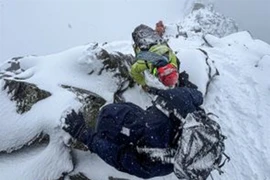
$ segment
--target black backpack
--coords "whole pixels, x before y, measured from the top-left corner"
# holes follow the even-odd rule
[[[229,160],[229,157],[224,153],[225,149],[224,141],[225,137],[221,132],[219,124],[210,118],[208,113],[207,115],[204,110],[200,110],[188,115],[186,123],[183,128],[182,135],[179,139],[178,148],[175,154],[174,159],[174,172],[176,176],[180,179],[191,180],[205,180],[210,174],[213,170],[218,170],[221,175],[222,171],[220,169],[224,164],[226,160]],[[227,158],[222,162],[223,154]]]

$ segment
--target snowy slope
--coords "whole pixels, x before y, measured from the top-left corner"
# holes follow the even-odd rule
[[[49,97],[40,101],[33,106],[31,110],[23,114],[17,114],[14,101],[10,101],[5,90],[0,92],[0,138],[1,142],[0,147],[0,179],[6,179],[15,180],[19,179],[32,180],[58,179],[63,172],[72,173],[82,172],[92,180],[107,180],[111,176],[132,179],[140,179],[118,171],[106,164],[94,154],[77,150],[73,152],[76,158],[77,166],[73,165],[68,141],[70,136],[61,129],[61,117],[65,111],[71,108],[77,109],[82,105],[72,92],[65,90],[59,85],[64,84],[88,90],[101,95],[109,104],[113,99],[113,93],[117,88],[117,79],[112,78],[109,72],[100,76],[96,74],[88,75],[91,70],[101,68],[94,54],[96,50],[91,50],[92,44],[76,47],[60,53],[40,57],[30,56],[20,59],[20,65],[25,71],[12,74],[8,79],[18,79],[18,81],[27,82],[35,84],[40,88],[53,94]],[[229,180],[270,180],[270,135],[269,131],[270,125],[268,118],[270,114],[270,83],[269,79],[270,65],[270,46],[262,41],[253,39],[248,32],[239,32],[223,38],[218,38],[207,34],[205,38],[212,47],[207,46],[200,36],[192,36],[187,38],[170,36],[169,41],[171,48],[178,52],[177,55],[181,61],[181,71],[186,70],[190,75],[191,81],[198,85],[200,90],[205,93],[208,69],[202,62],[206,56],[197,48],[200,48],[208,53],[209,59],[218,70],[220,75],[215,77],[209,87],[209,91],[205,97],[204,107],[207,111],[215,113],[219,117],[218,121],[224,133],[227,137],[226,143],[226,153],[231,157],[231,161],[224,166],[225,173],[220,177],[217,172],[212,173],[215,179]],[[124,95],[127,101],[133,102],[144,108],[150,103],[150,97],[136,86],[128,90]],[[133,53],[131,42],[127,41],[121,41],[98,46],[110,52],[118,51],[128,55]],[[20,148],[42,132],[49,135],[50,139],[48,143],[28,147],[21,149]],[[170,176],[153,178],[155,180],[177,180],[172,173]],[[0,71],[7,68],[10,63],[6,62],[0,67]],[[149,79],[150,83],[156,84],[155,80]],[[5,83],[1,78],[1,86]]]
[[[268,80],[270,67],[270,46],[259,40],[253,40],[247,32],[240,32],[221,39],[209,35],[205,37],[214,48],[204,46],[200,47],[208,53],[210,59],[214,61],[220,73],[210,86],[204,105],[208,111],[214,112],[219,118],[219,122],[225,135],[227,135],[226,146],[227,154],[231,157],[231,161],[224,166],[225,174],[219,176],[213,172],[214,177],[220,179],[247,180],[270,178],[270,140],[268,116],[270,111],[270,84]],[[24,150],[9,154],[1,154],[0,159],[0,179],[37,179],[49,179],[58,177],[60,172],[73,170],[72,164],[68,153],[69,149],[61,148],[69,136],[59,128],[62,112],[69,108],[79,108],[79,103],[71,93],[59,87],[60,83],[76,86],[96,92],[101,95],[109,102],[111,101],[114,84],[110,77],[105,76],[92,78],[86,75],[89,68],[96,68],[89,58],[87,62],[85,56],[86,50],[90,45],[68,50],[59,54],[41,57],[27,57],[20,63],[27,71],[19,76],[53,93],[52,97],[39,102],[28,112],[22,115],[16,113],[13,102],[8,99],[5,91],[1,91],[1,132],[1,150],[7,150],[11,147],[18,147],[24,144],[41,131],[48,133],[51,138],[50,143],[37,148]],[[124,177],[132,179],[136,178],[117,171],[89,152],[76,152],[80,163],[75,171],[83,172],[92,179],[105,179],[109,176]],[[178,56],[183,62],[182,70],[188,70],[188,66],[198,67],[196,60],[196,50],[194,40],[185,39],[170,39],[171,47],[178,51]],[[144,100],[148,97],[138,88],[127,91],[125,95],[127,99],[144,107],[148,104]],[[118,50],[125,53],[133,53],[129,42],[117,42],[102,47],[112,51]],[[197,69],[193,73],[191,69],[187,72],[195,79],[201,79],[197,82],[205,81],[200,74],[204,72]],[[164,179],[176,179],[173,174]],[[17,173],[11,173],[15,168]],[[198,40],[198,48],[201,42]],[[44,165],[50,164],[50,168]]]
[[[227,144],[227,149],[228,153],[232,158],[231,162],[225,168],[226,173],[223,178],[226,179],[270,179],[270,135],[269,131],[270,125],[269,119],[270,113],[270,82],[268,78],[270,74],[270,46],[259,40],[253,40],[246,31],[223,38],[221,42],[221,40],[210,37],[209,38],[215,48],[208,51],[211,58],[215,60],[217,66],[220,70],[221,75],[217,79],[212,86],[212,90],[206,100],[206,107],[217,113],[220,118],[220,123],[228,137]]]

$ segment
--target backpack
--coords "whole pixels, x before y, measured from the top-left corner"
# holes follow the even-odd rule
[[[224,153],[225,149],[224,141],[225,137],[221,132],[219,124],[210,118],[208,114],[206,114],[204,110],[200,110],[188,115],[186,119],[187,120],[183,128],[182,135],[179,139],[178,144],[178,148],[175,154],[174,159],[174,172],[176,176],[180,179],[191,180],[205,180],[210,174],[212,170],[218,170],[220,174],[223,173],[220,169],[224,164],[226,160],[229,160],[229,157]],[[223,163],[221,161],[224,154],[226,158]]]
[[[168,57],[154,53],[155,52],[146,51],[142,51],[137,54],[136,59],[139,59],[144,60],[147,67],[149,70],[148,63],[149,62],[154,66],[152,67],[156,67],[156,68],[164,66],[168,64],[169,62],[169,61]]]
[[[170,51],[169,47],[166,47],[168,46],[161,44],[163,45],[156,45],[150,48],[149,51],[141,51],[136,54],[136,60],[144,60],[146,65],[148,69],[150,69],[148,65],[149,61],[152,65],[152,70],[154,70],[156,68],[162,67],[170,63],[169,51]]]

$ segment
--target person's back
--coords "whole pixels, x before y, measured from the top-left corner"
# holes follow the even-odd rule
[[[154,30],[149,27],[144,25],[140,25],[133,31],[132,35],[134,42],[134,49],[136,57],[136,61],[131,68],[130,74],[134,81],[143,87],[143,88],[147,86],[144,75],[144,71],[147,70],[152,74],[159,78],[159,79],[165,86],[169,86],[171,87],[175,85],[178,81],[178,76],[179,67],[180,63],[176,56],[161,37]]]

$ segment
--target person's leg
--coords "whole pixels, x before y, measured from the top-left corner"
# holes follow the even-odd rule
[[[163,176],[169,174],[173,172],[173,164],[164,164],[161,162],[154,162],[144,154],[139,154],[136,149],[136,146],[132,146],[128,144],[124,145],[118,145],[114,143],[105,137],[99,134],[94,136],[92,143],[91,150],[95,153],[102,159],[107,163],[117,169],[117,170],[131,174],[141,178],[152,178],[158,176]]]
[[[107,163],[112,166],[121,171],[143,178],[149,178],[157,176],[162,176],[170,173],[174,170],[172,165],[165,165],[160,162],[154,162],[143,154],[139,154],[136,149],[137,140],[143,136],[145,122],[141,121],[144,111],[139,107],[133,104],[129,103],[122,103],[120,104],[111,104],[104,107],[101,111],[98,117],[98,121],[95,134],[89,148]],[[123,127],[124,127],[130,132],[123,132]]]

